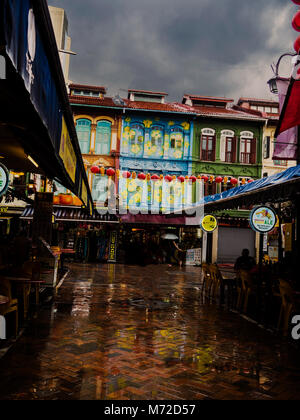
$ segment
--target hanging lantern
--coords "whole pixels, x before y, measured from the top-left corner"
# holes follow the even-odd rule
[[[300,32],[300,11],[298,11],[294,16],[292,22],[292,27],[293,27],[295,31]]]
[[[298,5],[300,5],[300,0],[293,0],[291,1]]]
[[[242,180],[242,185],[245,185],[246,183],[246,179],[244,177]]]
[[[223,179],[221,176],[219,176],[215,178],[215,182],[219,184],[220,183],[222,183]]]
[[[160,179],[160,177],[159,176],[154,174],[154,175],[151,176],[151,180],[156,181]]]
[[[118,180],[120,177],[120,171],[118,168],[116,171],[116,176]]]
[[[231,178],[230,183],[234,186],[236,186],[238,184],[238,180],[235,178]]]
[[[115,174],[115,170],[112,168],[107,169],[107,172],[106,172],[109,177],[113,177]]]
[[[199,174],[197,177],[197,180],[201,180],[202,178]]]
[[[295,40],[294,44],[294,48],[297,53],[299,52],[300,48],[300,36]]]
[[[159,177],[161,181],[162,181],[164,177],[162,173]]]
[[[173,175],[172,177],[172,181],[173,179],[175,182],[176,178],[176,175]]]
[[[204,183],[208,182],[209,179],[208,176],[204,175],[200,178],[204,181]]]
[[[132,179],[136,179],[136,175],[137,177],[136,173],[137,172],[132,172]]]
[[[184,183],[185,181],[185,177],[183,176],[179,176],[178,179],[181,183]]]
[[[165,179],[167,182],[171,182],[173,179],[173,177],[169,175],[167,175],[166,177],[165,175]]]
[[[213,184],[214,178],[214,176],[210,176],[209,180],[211,184],[212,182]]]
[[[97,166],[92,166],[90,170],[91,172],[91,173],[95,174],[99,174],[100,172],[100,168]]]
[[[228,183],[228,177],[224,177],[224,181],[223,179],[225,185],[226,184]]]
[[[146,179],[146,175],[144,173],[140,173],[138,176],[138,179],[141,180],[145,180]]]
[[[191,183],[195,183],[197,180],[196,176],[190,176],[189,180],[193,182]]]
[[[101,167],[100,170],[101,175],[104,176],[105,174],[105,168],[103,167]]]
[[[255,181],[253,179],[249,179],[248,182],[249,183],[253,183]]]
[[[147,181],[150,181],[151,179],[151,175],[149,174],[147,174]]]
[[[128,171],[124,171],[122,175],[123,175],[123,178],[129,179],[131,177],[131,173]]]

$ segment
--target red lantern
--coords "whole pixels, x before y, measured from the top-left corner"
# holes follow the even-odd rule
[[[300,0],[292,0],[295,4],[300,5]]]
[[[123,178],[129,179],[131,175],[132,174],[128,171],[124,171],[123,174]]]
[[[206,181],[207,183],[209,179],[208,176],[204,175],[200,178],[206,183]]]
[[[167,182],[171,182],[173,180],[172,176],[168,175],[166,177],[165,175],[165,179]]]
[[[192,176],[188,179],[191,181],[193,182],[191,183],[195,183],[197,180],[196,176]]]
[[[141,173],[138,175],[138,179],[143,180],[147,179],[146,178],[146,175],[143,173]]]
[[[238,184],[238,180],[235,178],[231,178],[230,183],[233,185],[237,185]]]
[[[97,166],[92,166],[90,170],[91,172],[91,173],[95,174],[99,174],[100,172],[100,168]]]
[[[248,180],[248,183],[253,183],[254,181],[255,180],[252,179]]]
[[[299,52],[300,48],[300,36],[295,40],[294,44],[294,48],[297,53]]]
[[[298,11],[294,16],[292,22],[292,27],[298,32],[300,32],[300,11]]]
[[[215,178],[215,182],[218,183],[222,183],[223,179],[221,176],[219,176]]]
[[[157,175],[153,175],[150,177],[152,178],[150,179],[155,181],[160,179],[161,178]]]
[[[106,173],[108,173],[106,174],[110,177],[113,177],[115,174],[115,170],[113,168],[109,168]]]
[[[181,183],[184,183],[185,181],[185,177],[183,176],[179,176],[178,179]]]

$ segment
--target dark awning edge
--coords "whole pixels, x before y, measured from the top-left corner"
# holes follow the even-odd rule
[[[0,81],[10,88],[15,85],[19,88],[16,100],[22,99],[23,103],[29,104],[31,115],[36,114],[38,121],[34,124],[29,124],[26,131],[21,124],[23,139],[19,136],[22,141],[25,150],[31,150],[30,156],[39,164],[42,171],[50,179],[57,178],[62,184],[85,202],[87,209],[92,215],[93,211],[92,198],[79,145],[71,108],[66,87],[47,1],[43,0],[30,0],[14,4],[11,0],[1,1],[0,14],[0,43],[4,48],[1,52],[5,57],[10,68],[14,70],[8,73],[10,79]],[[57,95],[54,102],[51,97],[48,101],[42,101],[40,93],[35,96],[26,84],[24,77],[27,71],[24,58],[27,48],[26,22],[28,11],[28,5],[33,11],[35,19],[37,40],[35,57],[32,61],[32,69],[36,84],[36,89],[38,89],[44,74],[49,74],[43,71],[42,64],[49,69],[52,91]],[[70,165],[70,161],[61,150],[60,142],[64,133],[58,126],[64,122],[68,134],[69,150],[72,150],[74,165]],[[47,158],[55,160],[49,169],[50,163],[45,162],[45,158],[38,158],[39,151],[37,147],[32,151],[32,146],[38,137],[44,140]],[[53,118],[54,113],[45,113],[46,106],[39,107],[41,102],[50,104],[51,110],[55,109],[55,113],[59,114],[59,118]],[[12,25],[5,24],[7,17],[17,15],[17,19],[12,19]],[[35,132],[30,134],[31,127],[35,127]],[[48,92],[44,90],[42,95],[47,96]],[[22,53],[13,55],[15,51]],[[57,129],[53,131],[53,124]],[[13,39],[11,34],[16,33]],[[17,120],[14,125],[18,127]],[[20,43],[23,48],[18,48]],[[15,77],[11,78],[15,71]],[[4,14],[7,9],[9,13]],[[19,24],[20,17],[22,25]],[[74,168],[70,172],[70,167]]]

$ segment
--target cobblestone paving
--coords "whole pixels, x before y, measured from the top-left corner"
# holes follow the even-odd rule
[[[201,298],[199,268],[187,268],[182,271],[164,266],[137,267],[116,265],[84,265],[74,264],[68,277],[60,289],[54,305],[50,308],[43,308],[14,348],[0,362],[0,399],[52,399],[129,400],[268,399],[300,399],[300,359],[299,350],[283,342],[268,332],[215,304],[203,303]],[[162,302],[162,309],[152,310],[146,307],[153,304],[153,298]],[[146,305],[141,305],[140,299],[145,299]]]

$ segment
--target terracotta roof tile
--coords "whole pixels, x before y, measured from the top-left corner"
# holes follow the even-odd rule
[[[100,86],[85,85],[72,83],[72,84],[69,85],[70,90],[71,89],[76,89],[87,90],[99,92],[106,93],[107,90],[106,87]]]

